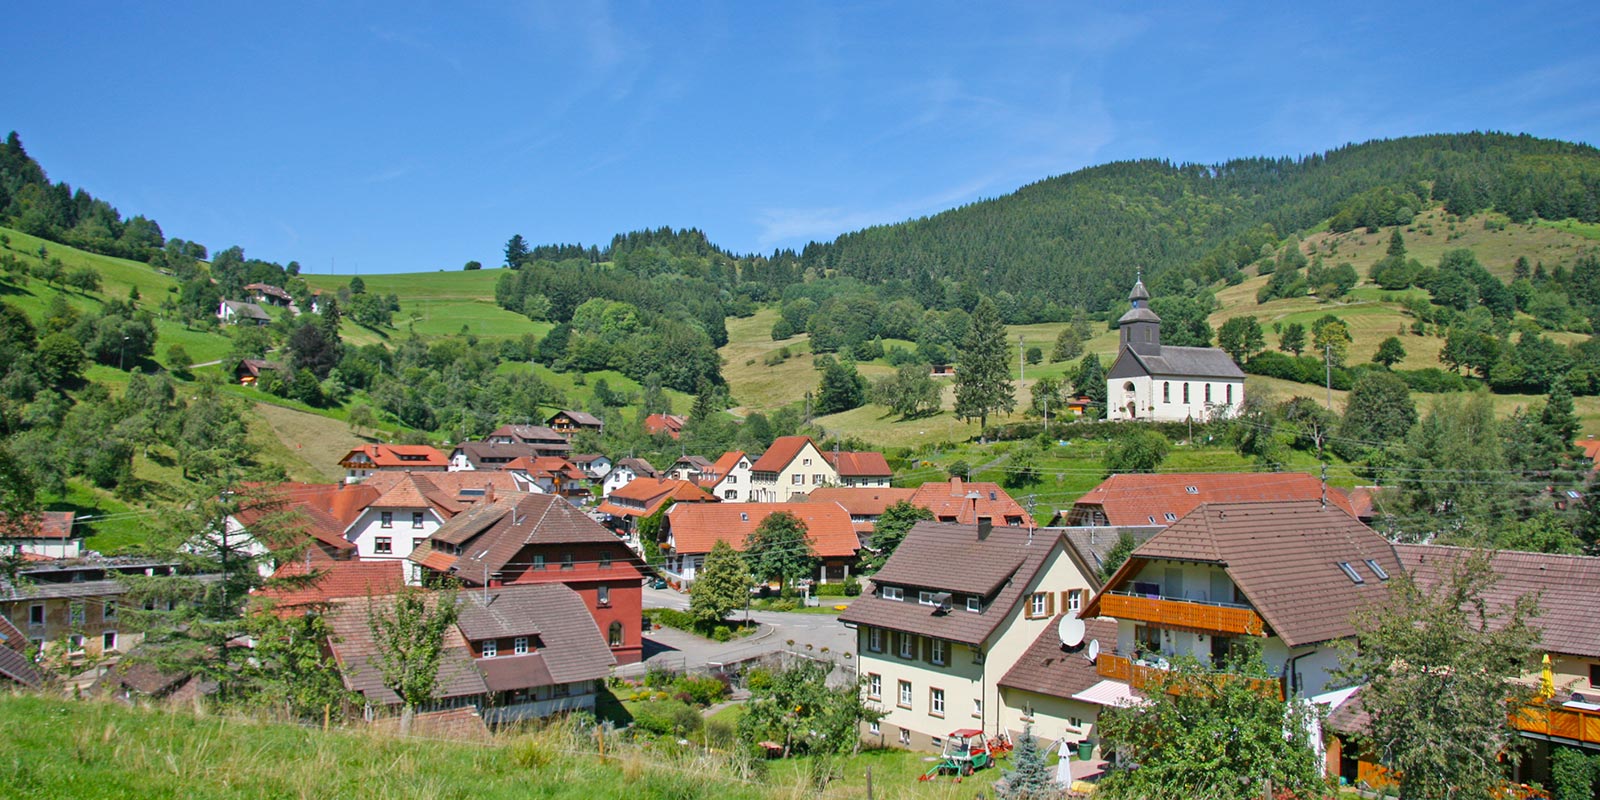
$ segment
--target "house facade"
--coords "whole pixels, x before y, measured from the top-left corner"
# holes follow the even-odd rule
[[[46,511],[39,514],[37,520],[28,517],[29,524],[22,526],[9,525],[0,520],[0,555],[15,554],[51,559],[72,559],[82,556],[82,537],[75,528],[75,512]]]
[[[539,456],[541,452],[534,445],[509,442],[483,441],[485,442],[461,442],[450,453],[448,470],[452,472],[479,470],[503,470],[507,464],[519,458]]]
[[[1036,640],[1050,628],[1064,611],[1081,607],[1096,587],[1094,578],[1063,536],[1025,528],[922,522],[914,526],[884,568],[873,577],[872,592],[861,595],[839,619],[856,629],[858,661],[866,701],[886,714],[880,722],[863,727],[862,736],[871,743],[937,751],[950,731],[973,727],[993,736],[1014,723],[1004,710],[1000,682]]]
[[[715,503],[719,500],[693,482],[663,478],[638,478],[607,496],[597,509],[637,552],[641,548],[636,536],[638,520],[656,513],[669,501],[676,503]]]
[[[612,460],[603,454],[589,453],[585,454],[572,454],[568,458],[573,464],[583,471],[592,479],[598,481],[603,479],[610,471],[612,467]]]
[[[250,302],[223,300],[220,305],[217,316],[223,324],[246,324],[262,326],[270,324],[271,318],[259,305]]]
[[[343,538],[355,547],[357,558],[364,560],[404,560],[447,521],[479,501],[491,501],[497,493],[517,492],[518,485],[513,475],[505,472],[468,471],[453,473],[386,473],[370,478],[365,485],[380,492],[343,531]]]
[[[602,496],[608,497],[617,490],[631,483],[639,478],[658,478],[658,472],[648,462],[638,458],[629,457],[618,460],[615,464],[605,475],[602,481]]]
[[[338,463],[347,470],[345,483],[357,483],[379,472],[448,472],[450,460],[444,453],[430,446],[418,445],[367,444],[349,451]]]
[[[571,445],[563,435],[546,426],[538,425],[503,425],[490,433],[486,438],[488,442],[496,444],[521,444],[533,446],[537,455],[565,455],[571,452]]]
[[[813,489],[838,483],[838,473],[808,436],[787,436],[778,438],[751,466],[751,487],[749,502],[787,502],[807,494]]]
[[[722,456],[699,475],[697,481],[700,486],[724,502],[749,502],[752,489],[751,482],[752,461],[743,451],[730,451]]]
[[[618,537],[557,496],[531,494],[509,494],[481,504],[451,519],[410,555],[413,581],[420,581],[425,572],[456,578],[466,585],[491,588],[529,584],[561,583],[576,593],[619,664],[637,663],[642,656],[642,580],[648,568]]]
[[[551,416],[546,422],[549,427],[569,440],[573,435],[586,430],[600,433],[603,429],[603,422],[597,417],[586,412],[571,410],[562,410]]]
[[[1231,417],[1244,401],[1244,373],[1226,352],[1216,348],[1168,346],[1160,342],[1161,319],[1148,306],[1149,294],[1140,280],[1130,294],[1130,310],[1119,319],[1120,350],[1107,375],[1107,420],[1147,420],[1167,422],[1202,421]]]
[[[814,502],[790,503],[699,503],[674,505],[665,515],[665,540],[662,548],[666,569],[674,579],[685,585],[692,584],[711,549],[719,541],[727,542],[735,551],[744,552],[746,541],[762,522],[775,513],[789,513],[805,525],[808,544],[821,562],[814,578],[823,584],[847,580],[855,564],[859,543],[847,512],[837,504]]]
[[[836,472],[839,485],[850,487],[861,487],[884,488],[890,486],[893,475],[885,457],[879,452],[851,452],[827,451],[822,454]]]
[[[23,566],[16,581],[0,577],[0,616],[10,620],[26,640],[26,652],[54,652],[70,661],[116,657],[137,645],[143,638],[123,613],[127,584],[118,575],[173,575],[175,563],[133,558],[112,558],[46,562]]]
[[[682,455],[666,471],[666,477],[677,480],[686,480],[698,482],[699,477],[712,466],[712,462],[703,456],[695,455]]]

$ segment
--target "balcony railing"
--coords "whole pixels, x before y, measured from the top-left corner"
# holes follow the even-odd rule
[[[1155,679],[1168,673],[1167,667],[1154,664],[1137,662],[1124,656],[1107,653],[1101,653],[1096,662],[1098,674],[1103,678],[1127,683],[1131,688],[1144,691]],[[1282,698],[1282,688],[1278,681],[1250,679],[1251,683],[1263,693]],[[1226,679],[1239,679],[1235,676],[1218,674],[1218,677]]]
[[[1589,744],[1600,744],[1600,711],[1574,708],[1561,705],[1539,704],[1529,704],[1511,713],[1511,723],[1518,731]]]
[[[1239,605],[1112,592],[1101,598],[1101,614],[1115,618],[1136,620],[1169,627],[1180,627],[1212,632],[1247,635],[1262,635],[1265,630],[1264,621],[1252,608]]]

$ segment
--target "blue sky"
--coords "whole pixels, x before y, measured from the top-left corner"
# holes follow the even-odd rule
[[[7,10],[0,129],[15,129],[51,175],[160,222],[166,233],[321,272],[454,270],[470,258],[494,265],[511,233],[536,242],[605,242],[616,232],[657,226],[699,227],[726,249],[763,252],[947,209],[1093,164],[1142,156],[1209,163],[1242,156],[1306,154],[1372,138],[1487,128],[1600,144],[1600,4],[1344,3],[1319,8],[1297,3],[611,3],[574,1],[555,3],[37,3]]]

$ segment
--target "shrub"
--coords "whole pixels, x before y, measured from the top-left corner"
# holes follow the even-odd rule
[[[846,595],[845,585],[841,583],[829,583],[817,585],[815,593],[818,597],[842,597]]]
[[[711,633],[711,639],[716,642],[723,643],[730,641],[733,637],[731,629],[724,625],[719,625],[714,628]]]
[[[645,679],[645,685],[653,689],[662,689],[672,685],[674,682],[674,677],[672,673],[664,668],[656,665],[652,665],[647,672]]]
[[[687,697],[689,702],[696,703],[703,706],[708,706],[717,702],[727,695],[729,688],[721,679],[708,675],[703,676],[682,676],[675,682],[674,687],[680,694]]]
[[[766,689],[771,686],[773,679],[771,671],[762,667],[754,667],[745,674],[745,687],[753,692]],[[790,644],[794,643],[790,640]]]
[[[854,597],[861,595],[862,587],[860,582],[855,576],[849,576],[843,584],[845,596]]]
[[[698,731],[703,722],[701,714],[680,699],[651,700],[638,705],[633,712],[635,726],[650,733],[683,737]]]
[[[791,612],[796,610],[798,606],[794,600],[790,599],[780,599],[770,603],[769,610],[779,612]]]

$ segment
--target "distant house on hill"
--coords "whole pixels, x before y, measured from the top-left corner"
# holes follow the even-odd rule
[[[222,300],[217,316],[225,324],[243,324],[266,325],[271,322],[271,317],[258,305],[250,302]]]
[[[479,442],[468,441],[459,443],[450,455],[449,471],[500,470],[505,469],[506,465],[520,458],[529,457],[536,457],[542,454],[536,446],[527,444],[497,442],[493,441]]]
[[[269,304],[288,308],[293,302],[293,298],[290,293],[280,287],[262,283],[251,283],[244,288],[251,293],[252,300],[259,304]]]
[[[686,417],[677,415],[656,413],[648,415],[643,422],[643,427],[646,434],[653,435],[664,433],[675,440],[680,437],[682,429],[686,422]]]
[[[602,420],[586,412],[571,410],[562,410],[551,416],[547,421],[547,425],[561,435],[568,438],[582,431],[587,430],[597,433],[602,432],[604,426]]]
[[[23,524],[13,525],[8,520],[0,519],[0,554],[10,553],[39,558],[58,559],[78,558],[82,553],[82,530],[75,531],[75,512],[45,511],[36,517],[30,516],[23,518]]]
[[[1111,420],[1151,420],[1161,422],[1203,421],[1233,416],[1244,401],[1244,373],[1227,353],[1217,348],[1162,345],[1160,336],[1161,318],[1147,306],[1149,295],[1141,280],[1136,283],[1129,297],[1131,308],[1119,319],[1120,345],[1118,355],[1107,374],[1107,418]]]
[[[571,451],[571,445],[563,435],[549,427],[540,425],[503,425],[489,434],[486,441],[496,444],[522,444],[534,447],[538,455],[565,455]]]
[[[572,454],[567,459],[594,480],[601,480],[610,472],[612,465],[611,459],[602,454],[587,453],[583,454]]]
[[[369,444],[351,450],[338,463],[347,469],[346,483],[356,483],[376,473],[385,471],[414,472],[446,472],[449,466],[449,457],[432,446],[419,445]]]
[[[284,368],[281,363],[258,359],[243,359],[236,366],[234,370],[235,378],[240,385],[253,386],[258,383],[263,373],[269,371],[280,371]]]
[[[666,472],[666,476],[676,480],[697,480],[701,474],[712,466],[712,462],[703,456],[695,455],[682,455]]]

